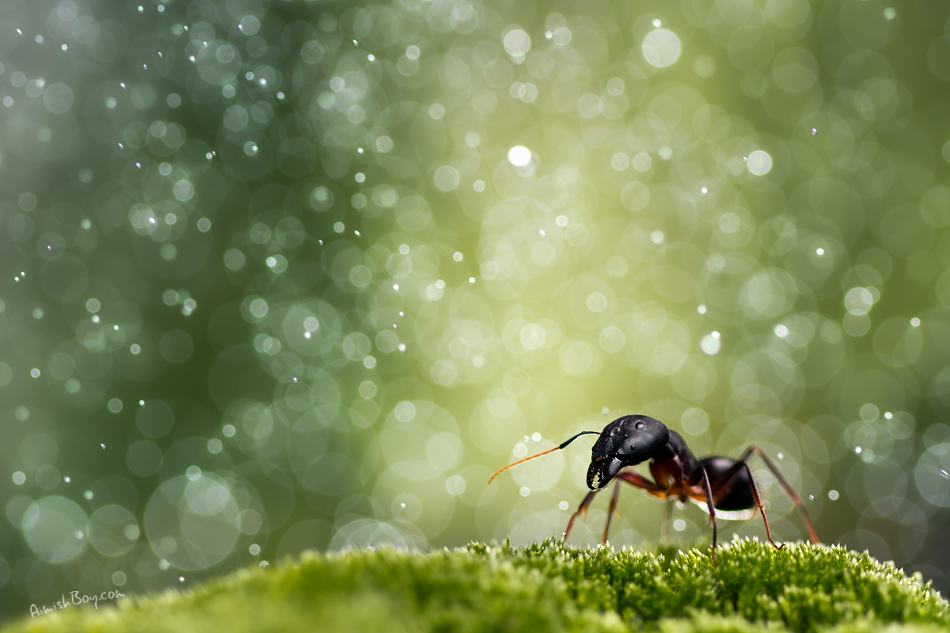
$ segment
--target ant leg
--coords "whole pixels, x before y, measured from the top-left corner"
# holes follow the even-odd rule
[[[764,507],[761,502],[753,476],[752,472],[746,460],[740,462],[746,471],[756,507],[761,512],[766,532],[767,540],[776,550],[780,550],[784,548],[784,543],[778,546],[772,539],[768,522]]]
[[[808,531],[812,543],[816,544],[820,543],[816,532],[809,514],[801,498],[782,475],[776,466],[766,454],[760,449],[753,445],[747,450],[745,458],[753,451],[760,456],[770,471],[776,478],[786,495],[798,509],[801,513],[803,520]]]
[[[717,544],[717,526],[715,518],[715,512],[712,491],[707,471],[703,468],[702,470],[703,482],[706,493],[706,500],[711,522],[713,529],[712,553],[713,567],[717,566],[716,552]]]
[[[674,505],[671,501],[664,504],[666,508],[665,513],[665,520],[661,525],[660,540],[662,546],[668,546],[672,543],[671,527],[673,519],[673,509]]]
[[[634,472],[624,470],[617,475],[617,479],[642,490],[654,497],[661,500],[666,500],[667,496],[668,486],[664,487]],[[669,530],[672,517],[672,504],[667,504],[666,520],[661,528],[661,540],[664,545],[668,545],[671,541]]]
[[[614,491],[612,495],[607,516],[601,544],[602,546],[606,546],[609,529],[613,515],[617,514],[616,509],[620,488],[620,481],[618,480],[614,487]]]
[[[800,511],[811,540],[815,545],[820,543],[810,517],[800,497],[794,490],[775,465],[761,449],[754,445],[749,447],[741,457],[735,462],[731,468],[721,475],[718,488],[723,491],[730,488],[729,483],[744,467],[747,473],[756,506],[754,510],[762,511],[763,521],[765,525],[769,542],[778,549],[782,549],[774,543],[770,537],[768,522],[753,479],[752,474],[747,462],[750,456],[754,453],[758,454],[770,471],[775,477],[786,496]]]
[[[594,490],[588,493],[578,508],[571,517],[564,533],[563,540],[565,543],[571,531],[573,525],[578,515],[583,514],[586,518],[586,512],[594,497],[600,490],[599,488],[598,490]]]

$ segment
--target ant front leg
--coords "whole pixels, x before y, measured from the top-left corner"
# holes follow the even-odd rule
[[[619,480],[615,483],[613,495],[612,494],[602,539],[601,545],[606,546],[611,521],[614,515],[620,516],[616,513],[616,509],[620,488],[620,482]]]
[[[594,497],[601,489],[593,490],[588,493],[578,508],[571,517],[565,530],[563,541],[566,542],[575,521],[578,516],[582,514],[586,517],[586,512]]]

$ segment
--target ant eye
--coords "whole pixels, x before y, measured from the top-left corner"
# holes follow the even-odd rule
[[[640,431],[644,430],[646,425],[643,421],[637,421],[635,425],[636,430]]]

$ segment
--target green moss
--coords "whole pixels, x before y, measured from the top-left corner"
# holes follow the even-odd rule
[[[754,541],[738,541],[719,549],[719,567],[713,567],[707,551],[650,553],[604,549],[574,549],[549,540],[521,550],[474,544],[462,549],[424,554],[383,550],[326,555],[314,553],[264,569],[248,569],[188,591],[126,599],[116,606],[98,609],[75,608],[13,623],[3,633],[26,631],[58,632],[191,631],[384,631],[391,633],[418,631],[660,631],[664,633],[745,633],[773,631],[848,633],[934,633],[950,629],[950,605],[927,585],[867,556],[836,547],[791,544],[780,552]]]

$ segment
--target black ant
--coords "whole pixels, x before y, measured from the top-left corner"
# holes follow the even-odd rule
[[[556,447],[514,463],[496,472],[489,480],[489,484],[500,473],[521,463],[564,448],[581,436],[591,434],[600,436],[592,449],[592,460],[587,473],[587,486],[591,490],[571,517],[564,534],[566,540],[578,515],[585,514],[595,495],[606,487],[612,479],[618,478],[611,500],[602,541],[606,545],[611,518],[615,514],[621,481],[629,484],[660,500],[678,500],[684,503],[690,499],[707,506],[713,530],[712,557],[715,566],[717,538],[716,510],[726,513],[753,512],[728,518],[751,518],[757,509],[761,513],[769,543],[778,550],[784,548],[772,540],[768,521],[748,464],[749,457],[754,453],[760,456],[792,503],[799,508],[812,542],[819,543],[815,529],[801,499],[764,452],[756,446],[750,446],[738,460],[716,455],[697,460],[688,448],[683,438],[660,421],[644,415],[628,415],[613,421],[600,432],[586,431],[577,434]],[[652,480],[624,468],[648,461]]]

